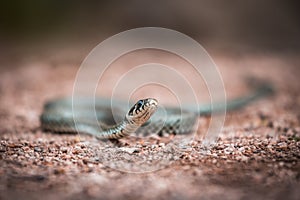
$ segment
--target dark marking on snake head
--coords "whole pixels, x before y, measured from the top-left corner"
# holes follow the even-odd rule
[[[133,115],[133,113],[135,110],[135,106],[133,106],[129,111],[128,113],[129,115]]]
[[[137,105],[137,109],[138,109],[144,105],[144,101],[143,100],[139,100],[136,105]]]
[[[131,116],[135,114],[133,113],[137,114],[142,110],[144,110],[144,104],[145,106],[144,101],[145,100],[140,100],[129,110],[128,114]]]

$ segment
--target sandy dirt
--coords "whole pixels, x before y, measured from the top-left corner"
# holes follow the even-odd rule
[[[80,135],[57,134],[45,132],[40,129],[39,117],[46,101],[53,98],[71,95],[75,77],[81,61],[38,57],[5,64],[0,74],[0,199],[73,199],[115,199],[119,198],[138,199],[300,199],[300,128],[299,57],[292,55],[221,55],[216,53],[212,56],[219,68],[223,78],[228,99],[248,93],[243,77],[252,76],[272,82],[277,91],[275,95],[258,101],[238,111],[229,112],[226,116],[226,121],[216,145],[210,149],[203,149],[202,141],[209,123],[209,117],[200,117],[196,138],[184,145],[185,136],[140,138],[130,137],[121,140],[121,144],[99,141],[88,135]],[[129,55],[123,60],[117,61],[103,80],[110,86],[101,91],[105,95],[110,95],[114,82],[123,71],[138,64],[154,58],[158,61],[175,67],[192,78],[190,82],[197,83],[186,63],[171,55],[159,52],[147,52],[138,53],[138,59],[134,59],[134,55]],[[156,89],[151,91],[149,95],[158,95],[160,102],[173,104],[172,98],[164,97],[164,92],[155,93]],[[142,91],[133,95],[134,98],[146,94]],[[180,83],[174,82],[180,88]],[[204,96],[204,101],[210,99]]]

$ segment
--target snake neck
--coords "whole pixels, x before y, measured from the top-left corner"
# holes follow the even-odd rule
[[[131,120],[129,120],[126,118],[121,122],[113,126],[103,130],[99,132],[99,131],[94,134],[98,139],[117,139],[128,136],[129,135],[135,132],[140,126],[140,125]]]

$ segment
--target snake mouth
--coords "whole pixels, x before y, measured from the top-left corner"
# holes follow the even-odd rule
[[[157,107],[158,105],[158,101],[157,100],[153,98],[149,98],[148,100],[147,98],[147,104],[148,102],[150,106],[153,107]]]
[[[148,112],[150,116],[157,110],[158,106],[158,101],[157,100],[153,98],[149,98],[148,100],[147,98],[148,102],[147,102],[149,106],[148,110],[150,110]]]

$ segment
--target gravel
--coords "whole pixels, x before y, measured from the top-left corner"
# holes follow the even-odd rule
[[[133,199],[139,198],[154,199],[254,199],[299,199],[300,175],[300,99],[298,86],[294,84],[298,82],[299,70],[283,59],[268,57],[251,57],[241,59],[249,73],[268,76],[279,90],[276,96],[259,101],[241,110],[228,113],[224,126],[214,147],[206,149],[202,144],[202,139],[208,127],[209,118],[203,116],[200,120],[200,126],[194,140],[193,135],[139,138],[131,137],[121,140],[118,144],[109,142],[99,141],[92,137],[85,135],[56,134],[40,131],[39,126],[39,116],[46,98],[69,94],[72,88],[73,79],[77,69],[70,64],[63,64],[59,67],[54,67],[45,63],[41,64],[30,63],[23,68],[12,68],[5,70],[0,76],[0,90],[1,94],[0,119],[0,199],[39,199],[42,195],[44,199],[102,199],[128,198]],[[243,70],[236,66],[221,69],[225,82]],[[235,86],[229,84],[228,89],[232,95],[241,93]],[[265,65],[263,68],[251,68],[258,59]],[[221,57],[219,62],[229,63],[234,61],[225,59]],[[286,67],[283,71],[282,64]],[[268,70],[271,64],[272,70]],[[13,74],[17,78],[11,78]]]

